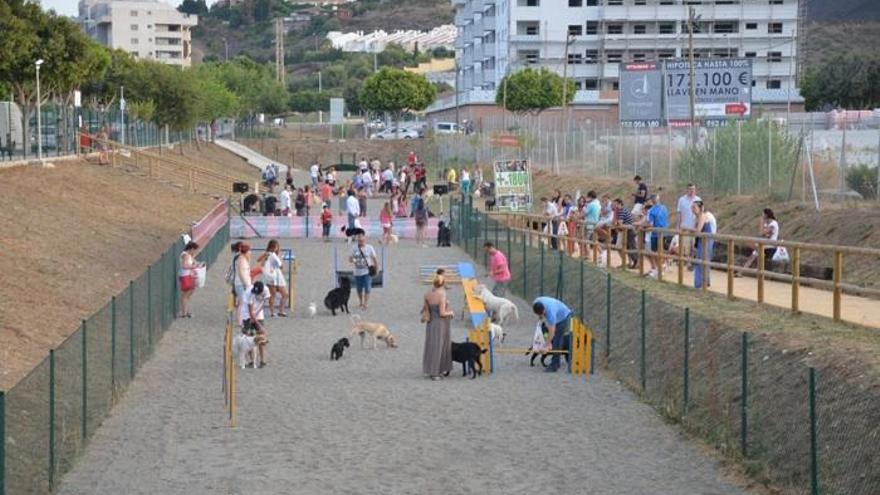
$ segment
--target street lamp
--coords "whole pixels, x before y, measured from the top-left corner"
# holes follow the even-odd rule
[[[43,59],[39,59],[35,62],[36,72],[37,105],[37,136],[38,144],[37,142],[38,160],[42,160],[42,145],[41,112],[40,76],[40,68],[44,61]]]

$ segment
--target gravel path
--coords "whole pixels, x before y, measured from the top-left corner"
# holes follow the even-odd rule
[[[179,321],[163,338],[154,358],[144,366],[122,400],[97,432],[72,472],[61,481],[60,494],[284,494],[297,493],[404,494],[535,493],[550,489],[559,493],[624,494],[744,494],[721,476],[719,466],[618,384],[597,374],[589,381],[560,373],[551,376],[529,366],[526,356],[498,356],[500,372],[473,380],[461,378],[459,365],[451,378],[435,383],[420,376],[424,326],[417,321],[421,297],[426,288],[415,283],[419,264],[459,262],[465,255],[458,248],[422,249],[405,243],[389,248],[386,288],[374,289],[374,300],[364,319],[384,322],[400,337],[400,349],[361,350],[355,341],[339,363],[328,360],[331,344],[350,330],[349,318],[322,311],[312,320],[302,314],[309,300],[320,302],[331,285],[331,246],[317,241],[282,241],[283,247],[293,247],[300,261],[298,315],[270,321],[270,366],[261,370],[242,370],[239,374],[239,426],[232,430],[225,419],[220,377],[225,295],[221,269],[211,270],[208,287],[194,295],[193,319]],[[508,327],[507,346],[527,345],[535,322],[523,301],[517,301],[523,320]],[[457,314],[462,305],[460,288],[454,287],[450,294]],[[456,318],[452,340],[463,340],[466,330]],[[229,256],[221,257],[220,267],[229,262]]]

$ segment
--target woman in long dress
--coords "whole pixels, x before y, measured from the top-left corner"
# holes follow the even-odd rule
[[[426,326],[425,344],[423,358],[423,374],[434,380],[439,380],[441,376],[448,374],[452,369],[450,323],[455,314],[449,309],[445,285],[445,279],[441,274],[434,277],[432,290],[425,295],[424,300],[423,312],[427,311],[428,316]]]
[[[694,287],[699,291],[707,289],[710,285],[711,263],[714,244],[714,239],[711,237],[698,237],[695,242],[696,257],[698,265],[694,273]],[[704,205],[702,201],[697,200],[693,202],[691,207],[697,221],[696,231],[705,234],[713,235],[717,233],[717,222],[715,217]]]

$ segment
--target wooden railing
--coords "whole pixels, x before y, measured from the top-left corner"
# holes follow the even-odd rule
[[[171,153],[160,154],[151,149],[142,149],[90,136],[89,138],[92,144],[91,153],[84,149],[88,156],[114,168],[126,168],[156,180],[166,181],[176,184],[191,193],[202,193],[212,195],[226,195],[232,191],[232,183],[242,180],[237,177],[225,174],[200,166],[183,156],[177,156]]]
[[[830,290],[832,301],[832,316],[835,321],[841,320],[843,293],[877,299],[880,295],[880,290],[843,282],[844,255],[872,258],[874,263],[880,263],[880,249],[835,245],[818,244],[723,234],[710,234],[682,230],[645,228],[620,225],[607,227],[609,235],[600,243],[582,221],[577,221],[574,235],[556,236],[542,231],[543,226],[550,223],[550,218],[540,215],[505,213],[487,213],[490,217],[515,231],[527,233],[530,240],[534,237],[545,242],[556,237],[560,249],[572,256],[575,245],[582,259],[598,264],[601,252],[605,252],[607,264],[612,265],[612,253],[618,254],[621,260],[620,269],[627,269],[627,257],[635,256],[637,273],[645,275],[645,256],[657,256],[657,279],[662,282],[667,261],[672,261],[676,266],[676,283],[683,284],[686,264],[692,264],[698,269],[708,270],[717,269],[726,273],[726,294],[728,298],[734,299],[734,280],[738,273],[754,276],[757,284],[756,300],[760,304],[765,303],[765,280],[773,280],[790,283],[791,289],[790,310],[800,312],[800,290],[803,285]],[[802,276],[803,258],[806,252],[830,254],[832,258],[832,280]],[[679,247],[690,239],[701,239],[702,257],[685,257],[681,248],[673,256],[665,251],[663,239],[679,235]],[[785,247],[789,254],[790,273],[783,273],[766,269],[765,250],[772,247]],[[738,267],[735,262],[737,243],[748,245],[758,250],[757,268]],[[723,263],[710,260],[709,241],[726,246],[726,258]],[[650,232],[657,233],[660,238],[657,252],[650,251],[645,245],[645,234]],[[628,249],[627,236],[636,235],[635,249]],[[618,242],[612,245],[611,232],[617,232]]]

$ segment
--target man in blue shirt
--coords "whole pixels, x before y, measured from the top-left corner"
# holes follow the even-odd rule
[[[641,225],[645,228],[650,229],[663,229],[668,228],[668,209],[660,201],[659,195],[654,194],[649,197],[646,206],[648,208],[648,213]],[[647,276],[656,278],[658,269],[661,269],[662,263],[659,257],[659,249],[661,233],[652,230],[650,237],[650,251],[654,254],[646,255],[651,265],[651,269]],[[668,236],[663,236],[664,249],[668,248]]]
[[[572,310],[561,301],[550,297],[543,296],[536,298],[533,302],[533,311],[546,326],[551,346],[550,350],[561,350],[568,349],[570,345],[570,322],[572,314]],[[553,354],[551,360],[550,366],[544,370],[550,372],[556,372],[560,364],[560,354]]]

